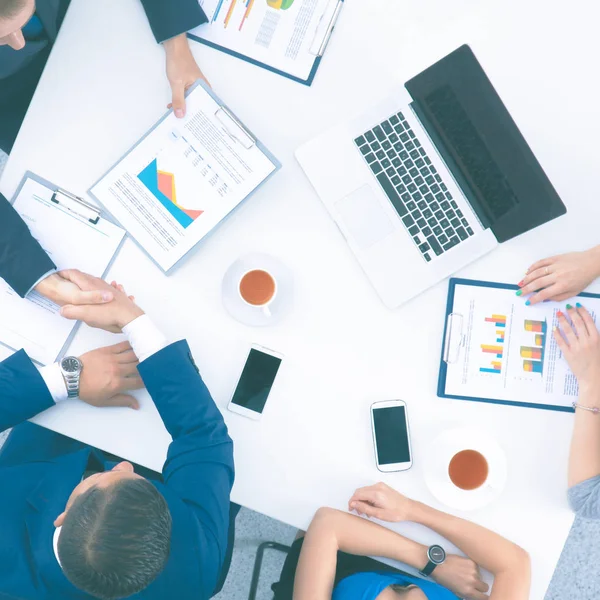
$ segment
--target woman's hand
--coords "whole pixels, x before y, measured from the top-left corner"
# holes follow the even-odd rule
[[[444,563],[436,567],[431,576],[440,585],[450,590],[460,598],[467,600],[490,600],[486,594],[490,587],[483,581],[478,567],[476,563],[470,559],[454,555],[448,555]]]
[[[555,329],[554,336],[573,373],[577,377],[581,390],[600,385],[600,336],[597,328],[589,312],[578,303],[576,307],[567,306],[567,312],[571,322],[566,317],[560,310],[558,314],[559,327]]]
[[[349,511],[355,511],[362,515],[369,517],[373,517],[384,521],[393,522],[408,521],[412,519],[414,505],[414,501],[404,496],[384,483],[381,482],[374,485],[357,489],[349,502]]]
[[[583,290],[595,279],[600,276],[600,245],[587,251],[569,253],[549,258],[536,262],[528,269],[526,277],[519,284],[520,290],[516,294],[525,296],[533,294],[528,300],[528,304],[534,304],[547,300],[561,301],[575,296]]]

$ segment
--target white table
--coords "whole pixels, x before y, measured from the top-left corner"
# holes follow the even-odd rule
[[[470,43],[568,207],[568,215],[508,243],[461,272],[460,276],[518,282],[529,263],[548,254],[590,246],[598,241],[597,142],[599,137],[597,63],[600,52],[593,1],[588,0],[587,18],[557,2],[507,0],[405,1],[360,2],[348,0],[314,85],[310,89],[196,44],[193,52],[216,90],[284,163],[283,171],[237,212],[168,279],[128,240],[108,276],[126,284],[129,292],[173,339],[187,337],[206,381],[226,419],[235,443],[237,474],[233,500],[285,522],[305,529],[318,505],[344,506],[355,488],[381,479],[412,497],[437,505],[423,481],[423,457],[431,440],[445,428],[459,424],[486,427],[506,449],[510,472],[508,487],[497,503],[469,516],[524,546],[533,557],[533,600],[542,599],[573,520],[566,501],[566,469],[572,418],[569,414],[440,400],[435,395],[447,285],[442,283],[394,313],[383,307],[292,156],[295,148],[333,122],[350,117],[460,44]],[[0,184],[0,191],[10,198],[27,168],[81,195],[163,112],[170,95],[163,72],[163,50],[155,45],[139,3],[134,0],[73,1]],[[152,468],[160,470],[170,440],[148,395],[142,392],[140,413],[124,409],[95,409],[77,402],[59,405],[36,418],[38,423]],[[237,257],[253,250],[276,254],[295,272],[295,310],[275,329],[250,329],[230,319],[220,302],[222,274]],[[415,462],[411,471],[382,476],[374,466],[368,407],[373,401],[401,397],[409,403]],[[263,421],[255,423],[224,410],[251,342],[262,343],[287,355]],[[117,341],[112,335],[82,327],[71,347],[74,354]],[[425,542],[433,538],[415,525],[399,528]]]

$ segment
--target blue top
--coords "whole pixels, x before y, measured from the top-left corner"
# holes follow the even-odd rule
[[[333,593],[332,600],[375,600],[383,590],[392,585],[416,585],[424,592],[428,600],[459,600],[455,594],[434,582],[419,578],[401,574],[372,572],[365,572],[352,575],[339,582]]]
[[[32,41],[38,39],[44,35],[44,29],[42,23],[35,13],[32,17],[25,25],[22,29],[22,33],[27,41]]]

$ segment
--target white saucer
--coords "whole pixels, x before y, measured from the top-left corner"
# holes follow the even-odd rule
[[[225,273],[222,284],[222,297],[225,308],[234,319],[246,325],[259,327],[272,325],[280,321],[291,308],[293,296],[293,277],[290,270],[279,260],[267,254],[253,253],[242,257],[233,263]],[[269,305],[270,316],[264,312],[262,308],[249,305],[239,296],[239,282],[244,274],[255,269],[262,269],[270,273],[276,279],[277,289],[275,297]]]
[[[447,431],[440,435],[430,446],[425,465],[425,480],[428,487],[437,500],[449,507],[463,511],[470,511],[480,509],[497,499],[505,488],[508,473],[506,456],[503,450],[490,434],[484,431],[466,428],[460,428]],[[479,488],[471,491],[462,490],[453,484],[448,474],[448,468],[450,461],[455,454],[466,449],[475,450],[483,454],[488,462],[489,470],[487,481]]]

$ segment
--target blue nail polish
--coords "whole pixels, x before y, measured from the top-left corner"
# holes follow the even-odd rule
[[[531,304],[530,300],[527,300],[525,304],[527,306],[529,306]]]
[[[576,304],[577,309],[578,308],[582,308],[582,304],[578,302]]]

